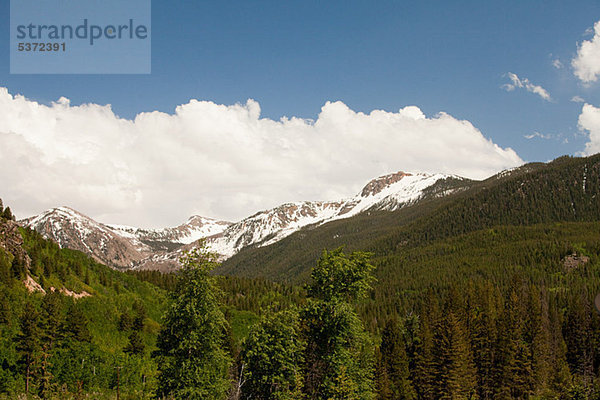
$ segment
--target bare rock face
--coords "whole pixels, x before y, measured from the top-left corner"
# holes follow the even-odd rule
[[[568,255],[562,260],[564,269],[568,272],[579,267],[580,266],[585,264],[589,262],[589,257],[583,255],[579,255],[574,253],[575,254]]]
[[[374,179],[367,184],[363,189],[360,194],[362,197],[366,197],[375,195],[379,193],[384,189],[397,182],[407,176],[411,176],[412,174],[399,171],[399,172],[387,175]]]
[[[20,221],[23,226],[27,226],[35,230],[47,239],[53,240],[62,247],[82,251],[102,263],[118,268],[129,268],[133,263],[146,257],[152,253],[150,247],[136,240],[122,237],[104,225],[68,207],[59,207],[47,211],[35,217]]]
[[[31,260],[23,248],[23,239],[19,231],[19,225],[14,221],[2,219],[0,217],[0,248],[11,254],[23,265],[29,270]]]

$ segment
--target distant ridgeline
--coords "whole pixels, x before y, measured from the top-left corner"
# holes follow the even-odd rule
[[[277,398],[344,399],[536,398],[587,399],[600,397],[600,320],[592,303],[600,288],[600,155],[584,158],[563,157],[547,164],[529,164],[479,182],[469,181],[446,197],[431,196],[394,212],[371,212],[299,231],[271,245],[243,250],[216,269],[218,276],[188,271],[179,277],[154,271],[119,273],[76,251],[63,249],[30,230],[17,227],[10,212],[0,207],[0,390],[9,399],[27,391],[43,398],[75,398],[79,393],[109,399],[118,389],[123,398],[141,398],[158,393],[174,398],[265,399]],[[222,367],[211,382],[221,382],[217,395],[202,395],[210,372],[201,368],[178,370],[174,362],[192,346],[211,350]],[[191,344],[177,336],[178,331],[199,332],[210,325],[212,337],[188,334],[199,341]],[[194,308],[210,310],[214,324],[200,323]],[[208,354],[193,352],[193,360],[205,360]],[[306,289],[288,284],[308,283]],[[353,250],[371,251],[370,262],[367,255]],[[346,249],[325,253],[345,244]],[[201,259],[199,266],[214,265]]]

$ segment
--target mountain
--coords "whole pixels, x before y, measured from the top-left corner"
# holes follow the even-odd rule
[[[221,255],[222,259],[227,259],[243,249],[252,246],[265,246],[275,243],[305,227],[317,226],[333,221],[349,218],[368,211],[393,211],[431,197],[443,197],[466,188],[471,181],[459,177],[441,174],[414,174],[398,172],[370,180],[356,196],[336,201],[307,201],[284,204],[269,210],[262,211],[235,223],[194,216],[178,227],[155,230],[147,230],[126,226],[100,223],[68,207],[61,207],[48,210],[39,215],[19,221],[23,225],[36,230],[46,238],[54,240],[61,246],[81,251],[108,265],[119,268],[171,270],[178,267],[178,260],[182,252],[193,247],[198,239],[205,237],[210,248]]]
[[[226,228],[230,223],[197,216],[190,217],[187,222],[177,227],[158,230],[148,230],[119,225],[112,225],[100,223],[85,215],[68,207],[58,207],[46,211],[36,216],[19,221],[22,226],[30,227],[40,233],[43,237],[54,241],[61,247],[80,251],[89,255],[98,261],[110,266],[123,269],[135,267],[153,255],[172,251],[187,244],[192,243],[202,237],[216,234]]]
[[[222,234],[208,239],[208,243],[213,250],[227,258],[231,257],[242,249],[252,245],[265,246],[277,242],[302,228],[313,225],[320,225],[331,221],[348,218],[369,210],[376,210],[393,211],[414,203],[422,198],[425,190],[431,187],[439,181],[452,180],[460,182],[469,182],[463,178],[441,174],[427,174],[423,173],[415,174],[397,172],[371,180],[358,194],[353,197],[336,201],[307,201],[284,204],[269,210],[262,211],[229,226]],[[446,196],[459,188],[453,188],[436,193],[437,196]]]
[[[306,280],[314,261],[325,248],[330,249],[344,245],[350,250],[365,250],[373,252],[377,257],[388,260],[398,255],[407,253],[424,244],[502,225],[511,226],[532,226],[537,224],[600,221],[600,154],[584,158],[562,157],[548,163],[531,163],[515,169],[504,171],[483,181],[459,182],[458,188],[450,189],[451,194],[444,196],[427,195],[430,191],[440,187],[443,181],[425,190],[419,201],[391,212],[374,212],[359,214],[349,219],[333,221],[314,228],[297,232],[276,243],[263,247],[247,247],[225,261],[220,269],[219,273],[250,277],[265,277],[274,280],[298,283]]]

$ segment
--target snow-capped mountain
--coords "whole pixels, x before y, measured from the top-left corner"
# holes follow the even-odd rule
[[[371,181],[354,197],[337,201],[307,201],[284,204],[269,210],[262,211],[233,224],[223,231],[222,235],[208,239],[208,243],[211,249],[226,258],[231,256],[244,247],[257,244],[267,245],[278,241],[307,225],[320,224],[334,220],[353,216],[364,211],[372,209],[392,211],[417,200],[423,195],[423,191],[437,182],[451,176],[442,174],[412,174],[399,172],[393,174],[382,176]]]
[[[202,238],[212,236],[220,233],[233,223],[225,221],[220,221],[196,215],[191,217],[184,223],[176,227],[156,230],[150,230],[121,225],[109,224],[106,225],[121,236],[134,238],[139,240],[157,242],[172,242],[182,244],[190,244]]]
[[[452,192],[435,183],[451,178],[459,181],[463,178],[442,174],[414,174],[399,172],[371,180],[356,196],[336,201],[307,201],[283,204],[272,209],[262,211],[235,223],[226,222],[193,215],[186,223],[176,227],[157,230],[148,230],[125,226],[100,223],[68,207],[62,207],[49,210],[37,216],[20,221],[22,225],[31,227],[47,238],[54,240],[61,246],[83,251],[106,264],[121,268],[172,270],[178,266],[178,259],[185,250],[193,247],[198,239],[206,237],[209,249],[220,254],[223,259],[230,257],[245,247],[254,245],[263,246],[276,242],[308,225],[317,225],[338,219],[347,218],[368,210],[379,210],[392,211],[413,203],[424,197],[425,193],[436,196],[444,196]]]
[[[191,216],[186,223],[176,227],[157,230],[148,230],[118,225],[111,225],[98,222],[87,216],[68,207],[58,207],[46,211],[36,216],[19,221],[22,226],[27,226],[34,229],[46,238],[54,241],[62,247],[78,250],[88,254],[100,262],[119,268],[131,268],[157,253],[168,252],[197,240],[202,237],[213,235],[222,231],[231,223],[198,216]]]

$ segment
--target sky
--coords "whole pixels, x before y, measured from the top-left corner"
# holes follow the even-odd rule
[[[284,202],[303,200],[327,200],[353,196],[369,179],[396,171],[448,173],[479,179],[529,161],[548,161],[564,154],[579,156],[600,152],[600,1],[418,1],[152,1],[152,73],[140,75],[10,75],[9,70],[9,1],[0,0],[0,196],[21,219],[55,206],[67,205],[101,221],[147,227],[175,226],[194,214],[234,221]]]

